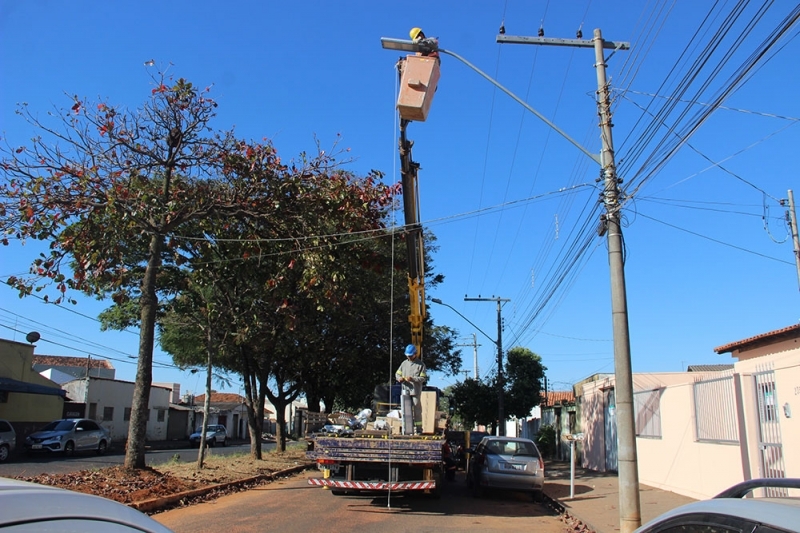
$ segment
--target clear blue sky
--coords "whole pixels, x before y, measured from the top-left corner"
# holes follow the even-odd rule
[[[667,157],[736,74],[797,4],[781,0],[761,14],[758,6],[744,8],[727,31],[722,29],[734,3],[709,13],[714,2],[487,1],[379,2],[372,1],[220,2],[203,1],[72,2],[5,0],[0,4],[2,135],[11,146],[23,145],[35,132],[14,113],[15,103],[26,102],[42,116],[54,106],[65,107],[72,94],[136,108],[149,96],[152,82],[146,61],[201,86],[211,85],[221,107],[213,125],[251,139],[271,138],[285,160],[320,145],[350,149],[354,171],[382,170],[390,183],[398,180],[395,101],[397,52],[381,49],[380,37],[408,38],[408,29],[417,26],[509,88],[592,152],[599,152],[593,50],[495,44],[501,22],[509,35],[535,35],[541,24],[548,37],[574,38],[580,26],[586,39],[599,27],[607,40],[631,42],[631,51],[618,51],[607,62],[614,93],[614,139],[620,173],[631,199],[625,204],[624,230],[632,360],[634,372],[680,371],[688,364],[727,363],[731,356],[714,354],[713,347],[794,324],[800,319],[798,281],[782,200],[793,187],[800,200],[798,74],[799,41],[795,25],[764,59],[671,157]],[[476,332],[481,375],[493,369],[497,316],[494,302],[464,302],[464,296],[510,298],[503,308],[505,348],[522,345],[542,356],[552,387],[559,389],[596,372],[613,372],[609,270],[605,240],[586,230],[597,225],[598,165],[454,57],[443,56],[441,81],[427,122],[410,124],[415,159],[420,163],[421,220],[438,238],[434,266],[446,281],[429,295],[450,304],[492,338],[485,337],[450,309],[432,304],[435,321],[458,329],[465,345]],[[21,339],[34,328],[43,334],[36,353],[114,358],[118,378],[134,380],[137,334],[100,331],[95,318],[105,304],[84,298],[66,311],[0,287],[0,337]],[[0,278],[25,272],[35,247],[0,247]],[[156,365],[154,381],[180,382],[184,390],[199,391],[203,378]],[[444,386],[455,380],[435,373],[431,383]],[[465,369],[472,370],[472,347],[464,347]],[[157,351],[156,361],[169,364],[169,357]]]

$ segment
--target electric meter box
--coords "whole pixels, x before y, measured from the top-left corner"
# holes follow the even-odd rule
[[[427,117],[436,89],[440,74],[439,67],[439,59],[435,57],[408,55],[405,60],[403,66],[397,107],[401,118],[413,121],[425,121]]]

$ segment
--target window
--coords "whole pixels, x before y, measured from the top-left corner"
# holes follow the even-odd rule
[[[734,377],[730,375],[723,377],[696,381],[693,385],[695,424],[695,439],[700,442],[708,442],[738,444],[739,440],[736,407]]]
[[[166,410],[162,409],[158,409],[157,421],[160,422],[164,422],[165,420],[165,414]]]
[[[640,437],[661,438],[660,397],[663,389],[634,392],[634,408],[636,424],[636,435]]]
[[[126,407],[125,409],[124,407],[124,418],[123,416],[124,421],[130,421],[131,415],[131,408]]]
[[[113,419],[114,409],[113,407],[105,406],[103,410],[103,420],[106,421],[112,421]]]

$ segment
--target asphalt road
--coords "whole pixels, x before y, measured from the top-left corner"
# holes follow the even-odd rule
[[[90,469],[105,468],[122,464],[124,460],[124,450],[119,448],[110,450],[105,456],[99,456],[92,452],[79,453],[71,457],[44,452],[29,456],[22,454],[16,453],[6,462],[0,464],[0,477],[26,476],[30,477],[45,473],[52,474],[59,474]],[[197,461],[198,448],[180,448],[182,449],[156,450],[146,452],[146,464],[152,466],[172,460],[175,455],[179,455],[179,460],[185,462]],[[213,455],[228,455],[238,453],[249,453],[250,447],[249,443],[240,445],[218,446],[213,449]],[[262,443],[262,450],[267,451],[275,448],[275,443]]]
[[[243,533],[268,531],[336,532],[402,533],[409,532],[443,532],[532,531],[539,533],[562,533],[568,529],[557,514],[543,504],[534,503],[528,494],[509,492],[491,492],[479,499],[474,498],[466,486],[463,472],[459,472],[455,482],[445,482],[440,499],[436,500],[424,494],[383,496],[335,496],[328,490],[307,485],[306,478],[318,474],[311,470],[289,478],[203,503],[156,514],[152,517],[177,533],[197,533],[201,531],[234,531]]]

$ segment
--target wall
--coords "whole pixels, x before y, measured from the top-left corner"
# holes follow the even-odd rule
[[[778,424],[782,450],[783,463],[786,477],[800,477],[800,347],[795,343],[784,342],[777,346],[792,348],[767,356],[763,356],[756,359],[746,358],[734,364],[735,371],[741,375],[743,394],[746,404],[744,415],[745,421],[745,435],[750,451],[747,458],[752,477],[761,477],[759,454],[759,429],[757,403],[754,374],[767,368],[774,370],[776,420]],[[791,495],[800,496],[800,491],[793,491]]]
[[[42,425],[61,418],[64,400],[62,396],[8,392],[8,402],[0,403],[0,417],[12,422],[19,437],[27,435]],[[32,370],[32,361],[34,346],[4,339],[0,339],[0,376],[24,382],[58,389],[59,385]]]
[[[129,420],[125,420],[125,409],[132,406],[134,383],[131,382],[92,377],[89,385],[88,404],[97,403],[95,418],[103,427],[109,431],[113,440],[126,440],[128,435]],[[167,439],[167,428],[169,413],[169,402],[171,391],[167,388],[152,386],[150,391],[149,402],[150,415],[146,428],[146,440],[157,441]],[[71,397],[81,401],[86,397],[85,378],[65,383],[63,387]],[[104,419],[105,407],[113,408],[112,418]],[[164,421],[158,421],[158,410],[164,410]]]
[[[661,425],[662,438],[637,437],[637,446],[640,483],[674,492],[697,499],[709,498],[743,479],[740,447],[736,445],[695,441],[695,419],[693,403],[693,391],[694,373],[685,373],[685,383],[668,385],[664,389],[660,401]]]

